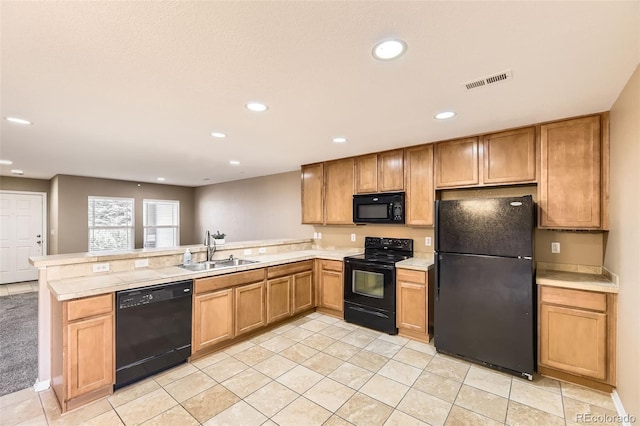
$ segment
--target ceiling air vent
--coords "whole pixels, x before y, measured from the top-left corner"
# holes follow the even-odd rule
[[[495,74],[478,79],[464,83],[463,84],[467,90],[475,89],[476,88],[490,85],[510,80],[512,79],[512,74],[510,69]]]

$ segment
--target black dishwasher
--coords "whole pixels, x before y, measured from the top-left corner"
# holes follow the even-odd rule
[[[181,281],[136,289],[116,292],[117,307],[116,314],[116,371],[115,390],[148,376],[184,362],[191,354],[192,308],[192,280]]]

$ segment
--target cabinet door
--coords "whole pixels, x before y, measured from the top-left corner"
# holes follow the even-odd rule
[[[378,158],[377,153],[363,156],[356,157],[355,162],[356,193],[373,193],[378,191]]]
[[[67,371],[67,390],[68,398],[71,399],[106,386],[111,386],[114,382],[114,337],[113,333],[114,327],[114,314],[107,314],[89,319],[76,321],[67,325],[68,352]]]
[[[397,319],[397,327],[420,333],[427,334],[428,318],[427,281],[426,272],[398,268],[396,276],[396,291],[397,299],[396,303]]]
[[[339,160],[325,163],[325,218],[326,224],[353,224],[353,219],[352,210],[354,187],[354,158]]]
[[[321,272],[320,283],[320,290],[321,306],[342,312],[344,308],[343,297],[344,299],[344,292],[343,273],[331,270],[327,270],[323,269]]]
[[[405,159],[406,175],[406,225],[432,226],[434,222],[434,202],[435,194],[433,182],[433,145],[425,145],[406,149]]]
[[[225,290],[199,295],[194,298],[193,313],[193,321],[192,354],[198,351],[234,337],[233,320],[233,289]]]
[[[534,182],[536,178],[535,143],[535,127],[527,128],[487,135],[483,136],[483,153],[484,163],[483,184],[496,184],[530,182]]]
[[[289,317],[291,314],[291,300],[290,298],[292,277],[288,276],[267,280],[267,324]]]
[[[460,140],[438,143],[435,146],[435,180],[436,188],[442,188],[462,186],[479,185],[478,160],[478,138],[469,138]]]
[[[301,190],[302,198],[302,224],[323,224],[323,199],[324,169],[322,163],[309,165],[302,166],[301,171],[302,186]]]
[[[265,323],[265,290],[263,282],[247,285],[235,288],[235,301],[236,305],[235,314],[235,335],[237,336],[257,328],[262,327]]]
[[[539,190],[540,220],[541,227],[554,228],[599,228],[601,224],[601,155],[600,116],[564,121],[541,126],[541,174]]]
[[[540,309],[540,364],[576,374],[602,380],[606,378],[607,357],[606,314],[578,309],[541,304]]]
[[[312,271],[308,271],[293,275],[292,286],[293,314],[313,308],[314,304],[313,298],[314,294],[313,281],[313,276]]]
[[[378,192],[399,191],[404,190],[404,151],[401,149],[379,153],[378,154]]]

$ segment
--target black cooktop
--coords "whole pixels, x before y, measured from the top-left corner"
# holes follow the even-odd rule
[[[365,237],[365,253],[363,254],[345,257],[345,259],[360,260],[370,262],[388,264],[392,264],[405,259],[413,257],[413,239],[369,237]]]

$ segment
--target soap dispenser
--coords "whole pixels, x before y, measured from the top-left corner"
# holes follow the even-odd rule
[[[183,256],[183,265],[186,266],[191,265],[192,259],[192,255],[189,249],[187,248],[184,253]]]

